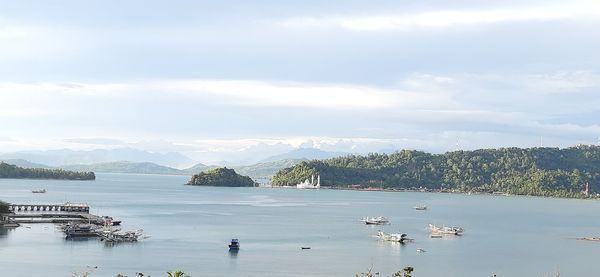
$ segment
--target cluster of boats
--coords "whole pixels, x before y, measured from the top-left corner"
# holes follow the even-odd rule
[[[92,224],[68,223],[62,225],[59,227],[66,235],[67,239],[92,237],[97,238],[108,243],[129,242],[135,242],[146,237],[141,229],[133,231],[123,231],[119,228],[114,227],[111,225],[100,226]]]
[[[464,229],[460,227],[454,226],[437,226],[433,224],[429,224],[427,228],[429,230],[431,238],[440,238],[446,235],[459,236],[464,233]],[[381,240],[381,241],[385,241],[401,243],[410,242],[414,241],[414,239],[408,237],[408,235],[404,233],[387,233],[379,229],[375,236]],[[383,216],[377,216],[373,217],[365,217],[360,220],[368,225],[386,225],[390,224],[390,220]],[[418,205],[413,208],[416,210],[426,210],[428,206],[422,205]],[[422,253],[427,252],[422,248],[417,248],[417,252]]]

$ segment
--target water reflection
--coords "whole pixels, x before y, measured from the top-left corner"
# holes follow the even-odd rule
[[[231,258],[237,258],[237,257],[239,250],[240,249],[229,249],[229,254]]]
[[[10,228],[0,227],[0,237],[6,237],[10,234],[9,233],[13,232],[16,228]]]

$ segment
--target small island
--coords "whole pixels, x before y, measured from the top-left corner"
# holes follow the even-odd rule
[[[14,165],[3,162],[0,162],[0,178],[21,179],[51,179],[74,180],[95,180],[95,176],[94,172],[81,172],[58,169],[29,168],[24,168]]]
[[[213,169],[193,175],[191,179],[186,185],[199,186],[209,186],[232,187],[252,187],[256,186],[256,182],[253,181],[250,177],[241,175],[236,173],[235,170],[224,167],[222,168],[217,168]]]

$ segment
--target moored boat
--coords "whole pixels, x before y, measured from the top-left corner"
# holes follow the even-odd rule
[[[398,242],[402,243],[410,241],[414,240],[409,238],[408,239],[407,234],[395,233],[391,233],[389,234],[379,230],[376,236],[380,239],[385,241]]]
[[[66,236],[66,238],[83,237],[94,237],[99,236],[98,232],[96,231],[95,227],[90,224],[77,224],[66,228],[65,230]]]
[[[368,217],[362,218],[362,220],[365,224],[370,225],[382,225],[389,224],[389,220],[386,217],[380,216],[376,217]]]
[[[444,234],[455,235],[462,235],[464,231],[464,229],[463,228],[454,226],[450,227],[447,226],[439,227],[432,224],[429,224],[428,230],[429,229],[432,235],[440,235]]]

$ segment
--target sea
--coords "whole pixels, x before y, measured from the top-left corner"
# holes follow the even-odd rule
[[[370,271],[387,277],[407,266],[414,267],[412,277],[431,276],[555,276],[595,276],[599,274],[597,260],[600,256],[600,242],[576,240],[580,237],[600,235],[600,201],[513,196],[434,193],[330,190],[300,190],[289,188],[234,188],[187,186],[188,176],[113,174],[98,173],[96,181],[30,180],[0,179],[0,200],[15,203],[51,203],[82,202],[90,204],[92,214],[112,216],[116,220],[122,220],[122,230],[143,229],[148,238],[139,242],[110,245],[96,239],[70,240],[52,224],[28,224],[15,229],[0,229],[0,276],[114,276],[121,274],[132,277],[140,272],[147,276],[167,276],[168,271],[183,271],[190,276],[351,276]],[[430,224],[464,227],[464,235],[431,239],[426,228]],[[403,244],[380,241],[374,236],[379,229],[389,233],[404,233],[415,241]],[[390,219],[390,225],[378,226],[365,225],[360,219],[367,216],[384,216]],[[238,252],[230,252],[227,245],[233,237],[239,239],[241,248]],[[428,205],[427,211],[417,211],[413,207],[420,204]],[[47,189],[46,194],[32,194],[31,189]]]

